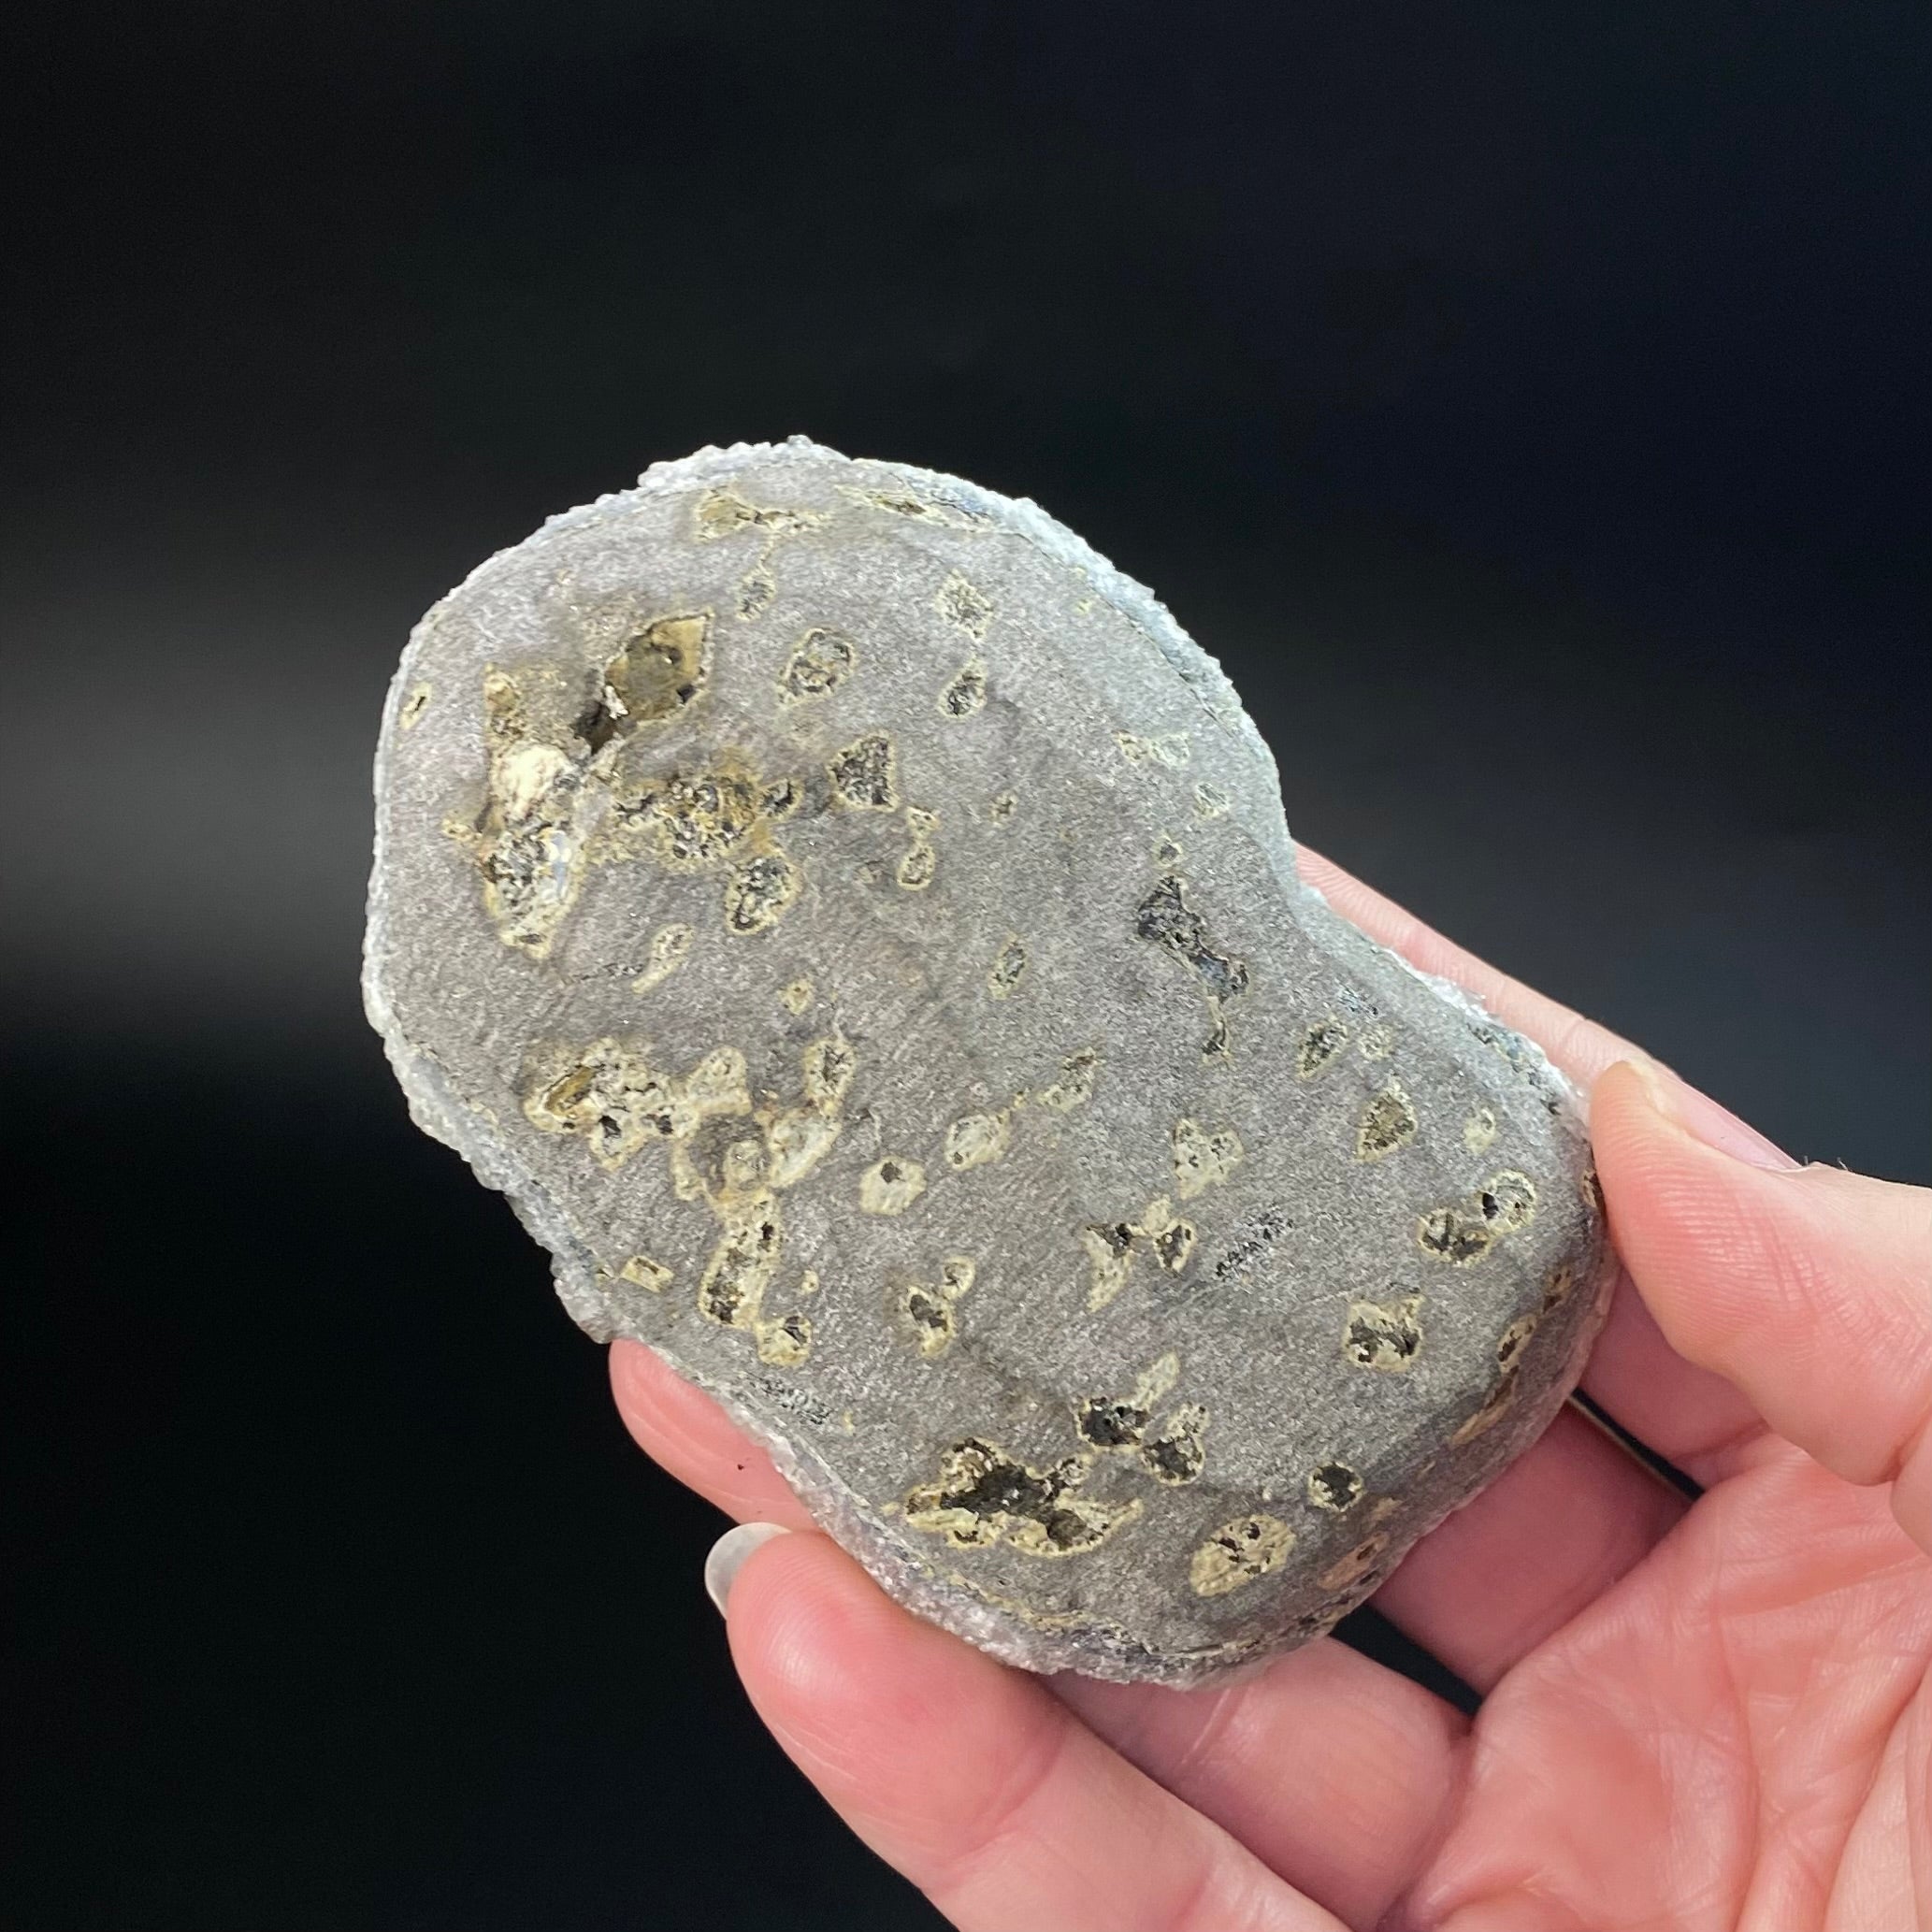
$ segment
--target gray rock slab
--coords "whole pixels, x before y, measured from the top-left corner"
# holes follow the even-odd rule
[[[593,1336],[638,1338],[722,1401],[765,1444],[817,1519],[901,1601],[1015,1665],[1190,1683],[1307,1640],[1371,1593],[1419,1536],[1484,1486],[1544,1428],[1577,1376],[1608,1293],[1608,1248],[1578,1100],[1536,1048],[1362,935],[1298,881],[1274,761],[1226,678],[1154,599],[1030,502],[799,440],[703,452],[562,517],[483,565],[422,620],[382,718],[365,990],[417,1123],[458,1150],[550,1251],[565,1306]]]

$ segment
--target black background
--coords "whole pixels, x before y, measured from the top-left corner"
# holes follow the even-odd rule
[[[1159,592],[1234,675],[1277,751],[1297,830],[1494,960],[1635,1036],[1803,1155],[1926,1179],[1925,242],[1925,15],[1875,5],[1104,6],[180,5],[30,9],[5,30],[7,316],[0,877],[7,1150],[7,1922],[22,1927],[919,1926],[930,1913],[843,1835],[748,1716],[697,1574],[715,1521],[628,1448],[604,1393],[601,1354],[569,1326],[507,1208],[407,1124],[355,990],[371,748],[382,688],[413,617],[494,547],[693,445],[794,432],[1034,496]]]

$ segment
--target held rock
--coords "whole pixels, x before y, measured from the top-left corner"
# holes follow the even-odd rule
[[[1369,1594],[1419,1535],[1485,1485],[1546,1426],[1601,1320],[1608,1251],[1575,1097],[1535,1048],[1358,933],[1297,880],[1273,760],[1225,677],[1156,601],[1029,502],[798,440],[702,453],[551,524],[482,567],[422,621],[398,670],[382,729],[365,995],[419,1125],[458,1149],[550,1250],[566,1307],[596,1337],[635,1336],[718,1397],[765,1443],[816,1517],[903,1603],[1018,1665],[1186,1684],[1308,1639]]]

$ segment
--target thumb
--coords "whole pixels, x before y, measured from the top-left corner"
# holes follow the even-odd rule
[[[1932,1191],[1825,1168],[1762,1164],[1777,1156],[1732,1122],[1714,1128],[1712,1105],[1648,1064],[1621,1062],[1599,1078],[1592,1102],[1593,1141],[1617,1247],[1644,1301],[1669,1342],[1688,1361],[1727,1377],[1755,1406],[1770,1428],[1853,1484],[1893,1483],[1893,1509],[1908,1536],[1932,1552]]]

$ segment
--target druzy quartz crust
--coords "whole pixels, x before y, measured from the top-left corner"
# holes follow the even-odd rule
[[[417,627],[389,694],[378,757],[365,998],[419,1126],[456,1148],[550,1252],[564,1305],[593,1336],[638,1338],[718,1398],[769,1449],[814,1514],[898,1600],[1014,1664],[1120,1679],[1194,1683],[1308,1640],[1371,1593],[1420,1535],[1478,1492],[1541,1431],[1576,1379],[1608,1292],[1608,1251],[1578,1099],[1535,1047],[1359,933],[1298,880],[1274,761],[1226,678],[1156,601],[1033,505],[906,466],[853,460],[801,440],[701,452],[562,517],[481,567]]]

